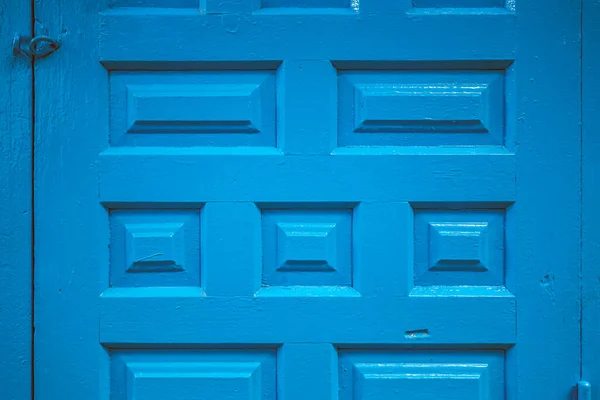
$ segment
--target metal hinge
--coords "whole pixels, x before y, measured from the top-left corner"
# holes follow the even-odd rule
[[[592,400],[592,392],[591,385],[589,382],[585,381],[579,381],[577,385],[577,399],[580,400]]]
[[[18,33],[16,33],[13,39],[13,55],[18,56],[20,55],[29,58],[30,60],[42,58],[56,51],[60,46],[60,41],[44,35],[34,36],[36,37],[22,36]]]

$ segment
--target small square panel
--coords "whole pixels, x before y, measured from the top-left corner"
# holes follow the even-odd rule
[[[336,265],[337,248],[336,243],[337,228],[336,223],[277,223],[278,263],[277,271],[301,271],[305,270],[316,271],[336,271]],[[343,248],[339,250],[343,253]]]
[[[415,210],[415,285],[502,285],[504,281],[504,210]]]
[[[111,383],[111,400],[129,400],[138,399],[155,400],[170,399],[193,400],[216,399],[247,400],[266,400],[275,398],[275,353],[268,351],[233,351],[229,350],[197,351],[162,351],[118,351],[113,355]]]
[[[263,286],[333,286],[337,285],[351,286],[352,280],[351,250],[352,246],[352,210],[268,210],[263,210],[262,222],[263,244]]]
[[[185,267],[183,223],[136,223],[132,224],[125,224],[124,227],[126,234],[126,259],[127,268],[126,272],[148,272],[153,271],[158,272],[179,271],[183,271]]]
[[[487,230],[488,222],[482,223],[431,223],[429,226],[430,244],[429,249],[430,270],[475,270],[486,271],[488,262],[487,248]]]
[[[110,219],[111,235],[110,249],[111,259],[110,282],[112,286],[200,286],[200,269],[199,210],[112,210]]]

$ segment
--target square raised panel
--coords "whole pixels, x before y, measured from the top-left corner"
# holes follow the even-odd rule
[[[336,271],[338,254],[338,250],[343,253],[344,248],[338,249],[337,242],[338,231],[337,223],[277,223],[277,248],[278,262],[277,271]]]
[[[417,209],[414,217],[415,251],[415,285],[439,285],[443,286],[468,285],[503,285],[504,278],[504,210],[439,210]]]
[[[339,71],[339,125],[338,146],[420,146],[465,145],[504,145],[504,71],[352,71]]]
[[[200,239],[199,210],[112,210],[110,214],[110,282],[112,286],[200,286]]]
[[[287,210],[265,209],[262,214],[263,254],[263,286],[352,286],[352,210],[336,209],[314,210],[309,209]]]
[[[499,351],[365,351],[342,350],[340,354],[340,400],[400,399],[423,400],[439,399],[450,400],[500,400],[505,398],[503,353]]]
[[[176,72],[160,71],[118,71],[110,73],[110,137],[112,145],[185,146],[275,146],[276,128],[275,103],[275,71],[180,71]]]
[[[274,352],[264,351],[241,351],[221,350],[199,351],[158,351],[118,351],[114,353],[112,360],[111,389],[111,400],[131,400],[135,399],[154,400],[172,399],[191,400],[218,399],[243,400],[267,400],[276,398],[275,377],[276,373]]]
[[[433,223],[429,224],[429,270],[436,271],[468,270],[479,271],[488,271],[489,258],[487,253],[488,229],[488,222],[482,222],[480,223]]]
[[[124,225],[125,233],[126,261],[126,272],[149,272],[153,271],[158,272],[181,271],[185,270],[184,240],[183,229],[184,223],[181,222],[177,223],[132,223]]]

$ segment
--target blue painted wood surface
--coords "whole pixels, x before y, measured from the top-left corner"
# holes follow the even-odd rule
[[[597,2],[584,0],[582,18],[582,132],[582,180],[583,186],[582,196],[582,352],[582,363],[581,378],[591,384],[580,389],[590,400],[600,400],[600,310],[600,269],[598,261],[600,260],[600,234],[597,228],[600,218],[598,207],[600,203],[600,122],[597,115],[600,103],[597,92],[600,88],[600,73],[598,67],[600,60],[600,26],[598,22],[600,15],[600,6]]]
[[[186,1],[140,0],[81,2],[54,0],[35,3],[36,19],[50,22],[47,34],[62,36],[61,52],[36,63],[36,100],[35,229],[40,241],[35,243],[36,399],[189,399],[388,399],[570,399],[580,376],[580,120],[579,5],[560,1],[499,4],[491,0],[415,1],[374,0],[310,2],[300,1]]]
[[[30,400],[32,395],[32,138],[32,74],[31,63],[26,59],[14,59],[12,52],[12,38],[17,31],[26,36],[30,34],[32,16],[29,2],[0,1],[0,206],[0,248],[2,254],[0,264],[0,398],[7,400]]]
[[[577,367],[580,363],[578,334],[580,325],[579,277],[580,265],[580,166],[581,148],[579,119],[580,111],[580,59],[580,3],[553,1],[547,3],[523,2],[516,9],[521,21],[518,25],[517,60],[515,64],[515,89],[516,114],[509,117],[515,121],[517,169],[516,181],[517,201],[507,217],[507,243],[514,243],[514,247],[506,251],[515,268],[507,268],[506,281],[514,280],[515,285],[507,287],[516,294],[518,319],[517,333],[519,346],[507,354],[507,376],[517,374],[521,377],[507,384],[517,392],[519,398],[547,398],[570,399],[578,377]],[[527,383],[532,374],[541,379],[540,384],[531,385]],[[516,219],[512,225],[509,220],[511,216]],[[523,67],[517,71],[517,62]]]

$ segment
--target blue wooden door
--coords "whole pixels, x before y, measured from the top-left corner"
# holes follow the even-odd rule
[[[435,0],[134,0],[92,1],[48,0],[34,4],[38,30],[61,38],[60,51],[35,63],[35,390],[37,399],[172,400],[360,400],[569,399],[580,372],[579,284],[580,147],[579,136],[579,9],[565,1]]]

